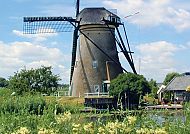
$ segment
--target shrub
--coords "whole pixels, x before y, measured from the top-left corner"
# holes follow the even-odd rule
[[[29,70],[23,69],[19,72],[16,72],[14,76],[10,77],[9,84],[9,88],[13,90],[19,94],[24,94],[22,93],[28,92],[37,93],[35,92],[45,93],[49,95],[50,94],[56,91],[58,86],[58,82],[60,79],[58,75],[54,75],[51,70],[53,68],[49,67],[46,67],[42,66],[41,68],[35,69],[31,69]]]
[[[43,113],[44,108],[45,108],[46,104],[45,100],[42,97],[38,96],[11,96],[7,99],[4,99],[0,105],[0,112],[4,113],[19,114],[27,113],[30,114],[42,115]]]
[[[138,105],[140,96],[144,96],[146,93],[150,93],[151,91],[148,81],[141,75],[139,75],[131,73],[125,73],[121,74],[116,78],[111,81],[111,84],[109,90],[110,95],[114,96],[118,102],[116,103],[121,105],[120,106],[120,107],[126,109],[126,108],[130,109],[134,109],[138,108]]]

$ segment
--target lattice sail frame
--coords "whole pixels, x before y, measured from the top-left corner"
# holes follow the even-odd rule
[[[76,22],[74,21],[76,20],[71,17],[24,17],[23,33],[26,34],[32,34],[49,33],[66,32],[71,32],[73,31],[73,27],[70,22]]]

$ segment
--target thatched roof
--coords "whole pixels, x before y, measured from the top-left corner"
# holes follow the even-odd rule
[[[190,75],[184,74],[183,75],[175,77],[172,81],[171,79],[171,82],[169,83],[168,84],[165,89],[165,90],[170,91],[174,91],[178,90],[185,91],[188,86],[190,86]]]

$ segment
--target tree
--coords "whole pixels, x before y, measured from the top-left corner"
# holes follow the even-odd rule
[[[148,82],[151,89],[151,95],[155,98],[157,98],[157,94],[158,88],[157,84],[155,80],[152,79]]]
[[[0,87],[7,87],[8,85],[8,81],[4,78],[0,77]]]
[[[180,74],[176,72],[171,72],[173,73],[168,73],[165,78],[163,84],[166,85],[175,77],[180,76]]]
[[[146,93],[150,93],[151,91],[150,87],[147,80],[141,75],[139,75],[131,73],[124,73],[122,74],[121,74],[116,78],[112,80],[110,86],[109,91],[110,95],[115,96],[117,98],[121,98],[122,104],[123,102],[124,107],[126,107],[128,108],[132,106],[130,105],[137,104],[138,107],[138,105],[140,96],[144,96]],[[123,98],[125,99],[122,99]]]
[[[148,82],[142,75],[138,75],[131,73],[125,73],[121,74],[116,78],[112,80],[110,86],[109,91],[110,95],[114,96],[118,96],[121,92],[128,90],[131,92],[133,92],[139,95],[145,95],[146,93],[150,93],[151,91],[150,87],[149,86]]]
[[[42,66],[42,67],[35,69],[31,69],[29,70],[23,69],[19,72],[17,72],[13,75],[15,76],[10,77],[9,83],[9,87],[19,94],[21,94],[24,92],[33,92],[33,93],[37,92],[49,94],[55,91],[57,91],[56,90],[58,86],[58,82],[60,79],[58,75],[54,75],[51,70],[52,68],[53,67],[48,67]]]

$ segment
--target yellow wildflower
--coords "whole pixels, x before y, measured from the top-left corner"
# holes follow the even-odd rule
[[[53,131],[55,130],[46,129],[44,128],[40,128],[38,132],[38,134],[55,134],[57,133]]]
[[[108,122],[105,127],[106,131],[111,131],[115,129],[114,126],[114,125],[112,122]]]
[[[56,117],[57,122],[60,124],[64,122],[72,120],[71,119],[71,113],[69,112],[65,112],[63,116],[60,116],[60,115]]]
[[[155,130],[155,134],[167,134],[166,130],[163,128],[159,128]]]
[[[146,134],[148,130],[147,128],[141,128],[135,132],[138,134]]]
[[[81,125],[79,124],[72,123],[74,124],[72,124],[73,128],[74,129],[72,129],[75,134],[79,133],[81,130]]]
[[[28,129],[26,127],[22,127],[14,133],[10,133],[13,134],[29,134],[30,133]]]
[[[168,134],[165,130],[164,128],[158,128],[154,130],[155,129],[141,128],[135,132],[138,134]]]
[[[125,134],[129,134],[132,130],[131,128],[127,127],[126,128],[125,127],[123,131]]]
[[[83,127],[85,131],[90,133],[94,133],[93,125],[92,122],[90,123],[83,126],[85,127]]]
[[[114,122],[108,122],[105,127],[105,129],[108,133],[113,134],[117,133],[117,131],[119,126],[118,123],[119,125],[118,121]]]
[[[80,124],[76,124],[74,123],[71,125],[75,128],[79,128],[80,126]]]
[[[131,128],[129,127],[128,126],[126,123],[122,122],[120,123],[116,121],[115,124],[116,126],[117,124],[118,132],[123,133],[125,133],[126,134],[131,132]]]
[[[127,119],[128,119],[128,123],[131,125],[133,125],[136,121],[137,120],[135,116],[128,116]]]
[[[99,127],[98,130],[98,134],[105,134],[105,129],[103,127]]]
[[[124,122],[120,122],[117,120],[114,122],[108,122],[103,129],[103,127],[100,127],[98,130],[98,134],[106,134],[104,133],[112,134],[123,133],[128,134],[133,130]]]

